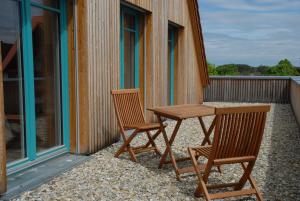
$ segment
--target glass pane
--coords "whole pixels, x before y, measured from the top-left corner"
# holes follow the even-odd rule
[[[51,7],[58,8],[59,6],[59,0],[31,0],[31,2],[37,3],[43,5]]]
[[[59,51],[60,47],[59,36],[59,17],[56,13],[47,11],[33,6],[31,10],[32,18],[32,30],[33,44],[34,66],[35,92],[36,128],[37,151],[39,152],[55,146],[62,145],[61,124],[61,112],[60,71],[60,55]]]
[[[127,31],[124,31],[124,82],[125,88],[134,88],[135,86],[134,82],[135,68],[134,59],[135,61],[135,53],[134,49],[135,45],[135,33]]]
[[[127,13],[125,13],[124,16],[124,27],[127,28],[134,30],[135,28],[135,16]]]
[[[0,13],[0,66],[2,70],[0,77],[0,82],[3,82],[3,92],[0,96],[4,96],[5,127],[5,133],[7,153],[7,162],[9,162],[26,157],[24,130],[23,96],[23,73],[21,50],[22,46],[21,42],[20,19],[20,11],[19,2],[8,0],[1,0]]]

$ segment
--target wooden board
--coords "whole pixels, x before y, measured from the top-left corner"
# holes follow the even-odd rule
[[[1,40],[0,43],[0,193],[4,193],[6,190],[7,181],[6,176],[6,146],[4,129],[5,123],[4,105],[3,88],[3,74],[2,70],[1,45]]]
[[[148,11],[152,11],[152,5],[153,3],[152,2],[154,1],[150,0],[124,0],[127,2],[139,7]]]
[[[300,128],[300,83],[299,81],[291,80],[291,91],[290,89],[291,96],[290,94],[291,103],[295,116],[299,126]]]
[[[74,35],[74,31],[73,27],[74,23],[74,20],[73,15],[74,17],[73,8],[73,2],[70,0],[67,1],[68,5],[67,7],[68,11],[67,21],[68,27],[68,54],[69,74],[69,96],[71,101],[70,102],[70,152],[75,154],[76,150],[76,143],[77,145],[76,136],[76,131],[77,133],[76,126],[76,96],[75,65],[75,50]]]

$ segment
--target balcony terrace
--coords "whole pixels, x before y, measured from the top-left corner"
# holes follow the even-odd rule
[[[113,157],[115,151],[121,144],[117,143],[93,155],[89,161],[55,178],[50,182],[32,191],[24,193],[18,200],[109,200],[152,200],[194,200],[193,193],[197,184],[196,176],[190,175],[183,177],[183,181],[179,182],[175,179],[174,172],[171,166],[167,166],[162,169],[157,168],[159,157],[147,154],[143,155],[138,158],[141,163],[134,163],[124,156],[119,159]],[[300,177],[300,131],[298,127],[290,105],[288,104],[272,104],[272,109],[268,116],[264,137],[259,156],[253,174],[266,200],[295,200],[300,196],[299,192],[300,184],[298,180]],[[196,120],[185,121],[179,132],[174,148],[176,155],[186,155],[186,147],[190,145],[196,145],[201,142],[204,135],[199,135],[200,128]],[[231,166],[223,166],[222,181],[232,181],[229,172],[236,174],[241,173],[239,167]],[[219,173],[215,172],[209,181],[220,180]],[[159,138],[157,141],[160,148],[163,149],[163,139]],[[208,103],[215,105],[234,105],[231,103]],[[207,118],[206,123],[210,122],[212,118]],[[171,121],[170,126],[174,126]],[[168,127],[168,132],[172,129]]]
[[[119,142],[91,156],[90,160],[64,173],[47,183],[32,191],[25,192],[17,200],[195,200],[193,194],[197,184],[197,180],[194,174],[187,174],[180,182],[175,179],[175,175],[171,165],[164,166],[162,169],[158,169],[159,157],[154,154],[143,154],[138,157],[139,163],[135,163],[130,161],[126,154],[121,156],[120,159],[114,158],[114,153],[121,144],[121,142]],[[300,93],[296,94],[299,86],[296,81],[291,81],[288,77],[289,82],[279,81],[286,84],[286,88],[282,87],[284,94],[280,93],[280,87],[275,88],[276,81],[268,81],[274,90],[262,94],[271,94],[272,100],[267,99],[266,97],[254,100],[248,99],[248,102],[275,102],[271,104],[271,110],[268,115],[264,136],[259,155],[252,175],[256,180],[265,200],[275,200],[279,201],[290,200],[297,200],[300,196],[300,130],[295,115],[299,115],[298,110],[300,102],[297,102]],[[179,131],[178,137],[175,142],[173,150],[177,156],[187,155],[186,147],[190,146],[197,145],[202,141],[204,134],[199,134],[201,129],[197,120],[194,119],[185,121]],[[233,180],[233,175],[237,176],[242,172],[239,166],[229,166],[222,166],[222,173],[214,172],[210,178],[211,182],[222,180],[224,182],[228,182]],[[233,98],[225,102],[206,102],[207,105],[222,106],[240,105],[246,103],[232,103],[241,101]],[[164,150],[164,144],[161,136],[156,140],[160,149]],[[169,136],[174,126],[174,122],[169,122],[167,129]],[[134,142],[137,144],[144,143],[145,138],[140,138]],[[205,122],[207,125],[211,123],[212,117],[206,117]],[[230,85],[222,85],[227,87],[227,95],[231,94]],[[255,197],[247,197],[241,200],[255,200]],[[190,165],[188,161],[179,165]],[[260,87],[256,79],[256,87]],[[213,79],[210,87],[214,86]],[[206,90],[206,100],[208,97],[208,93]],[[276,102],[285,102],[283,104]]]

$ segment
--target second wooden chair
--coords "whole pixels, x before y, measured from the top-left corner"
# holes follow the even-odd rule
[[[195,196],[198,197],[202,194],[205,196],[206,200],[221,199],[229,197],[242,196],[254,194],[258,200],[263,200],[256,184],[251,175],[255,162],[257,158],[264,131],[267,113],[270,109],[270,105],[256,105],[254,106],[247,106],[223,108],[216,108],[216,121],[213,144],[205,146],[201,146],[193,148],[188,148],[194,168],[199,180],[198,186],[195,192]],[[207,184],[212,166],[226,165],[227,164],[240,164],[244,172],[239,181],[234,183],[218,184]],[[207,189],[223,188],[227,188],[229,187],[233,187],[233,191],[210,194]],[[200,165],[196,162],[199,156],[202,156],[208,159],[207,164]],[[248,180],[252,188],[248,189],[243,189],[244,185]]]

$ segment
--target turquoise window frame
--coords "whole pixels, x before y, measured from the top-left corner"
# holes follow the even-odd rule
[[[125,88],[125,80],[124,76],[125,76],[124,55],[124,32],[127,31],[135,33],[135,44],[134,51],[135,55],[134,62],[134,86],[135,88],[139,88],[139,46],[140,48],[139,41],[139,26],[138,19],[140,15],[141,14],[133,9],[132,9],[125,6],[121,5],[120,24],[120,88],[123,89]],[[125,28],[124,25],[124,14],[127,13],[134,16],[134,22],[135,26],[134,29]]]
[[[170,76],[169,74],[170,78],[169,82],[170,86],[170,92],[169,96],[170,100],[169,101],[171,105],[174,105],[174,81],[175,77],[174,72],[174,61],[175,43],[175,31],[177,31],[173,27],[169,25],[168,31],[170,32],[170,38],[168,38],[168,42],[171,43],[170,62],[169,60]],[[169,36],[169,33],[168,34]]]
[[[69,96],[68,63],[68,43],[67,20],[67,4],[66,0],[59,0],[59,9],[46,6],[27,0],[21,0],[20,4],[21,8],[20,7],[21,14],[22,44],[24,84],[24,94],[25,126],[26,152],[27,157],[7,164],[8,172],[12,169],[22,169],[23,166],[28,168],[28,164],[35,164],[32,162],[38,160],[41,161],[45,160],[52,155],[56,155],[56,153],[65,153],[70,151],[70,131]],[[62,137],[63,145],[51,148],[49,150],[39,153],[36,150],[36,130],[35,103],[34,72],[32,36],[31,15],[31,6],[37,7],[43,9],[59,14],[60,23],[60,47],[61,81],[61,113]]]

